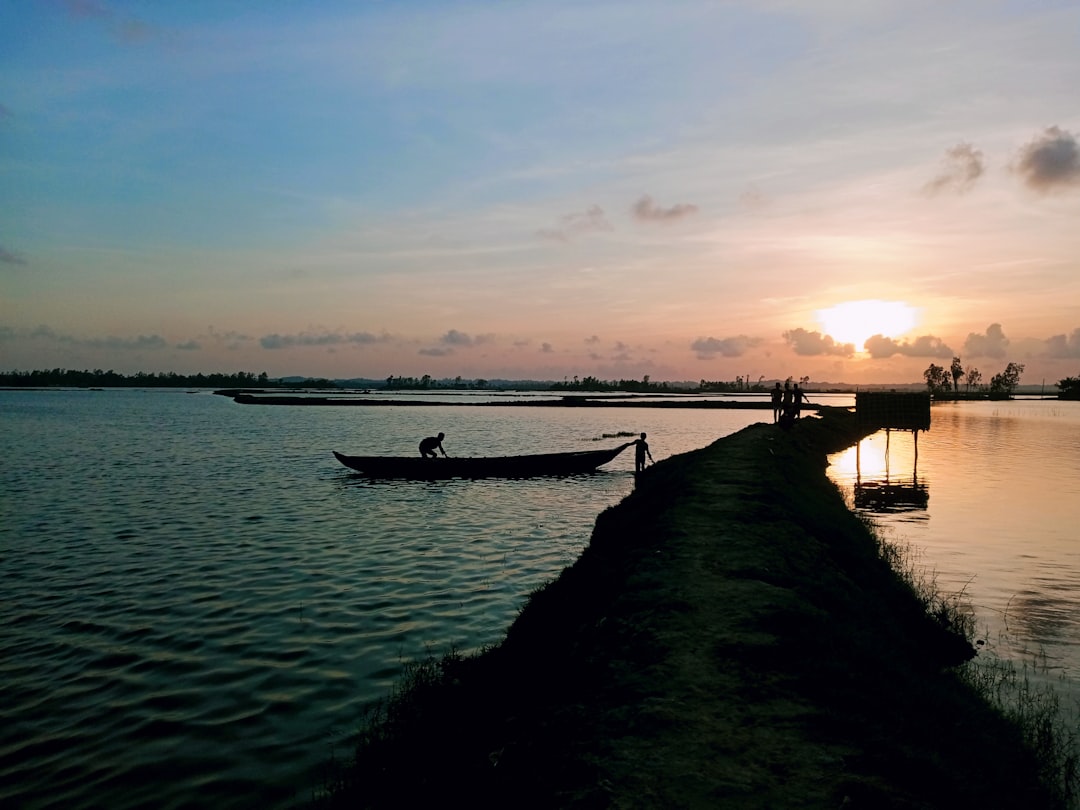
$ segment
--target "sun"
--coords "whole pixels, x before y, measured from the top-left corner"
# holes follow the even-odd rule
[[[838,342],[855,344],[856,351],[863,351],[866,339],[878,334],[888,337],[899,337],[912,329],[918,324],[918,309],[904,302],[870,299],[844,302],[827,309],[817,310],[815,314],[824,332]]]

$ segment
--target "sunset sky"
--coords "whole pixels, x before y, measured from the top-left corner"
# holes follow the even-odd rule
[[[989,378],[1011,361],[1025,363],[1025,385],[1080,374],[1080,5],[1074,0],[865,0],[537,2],[327,2],[0,0],[0,371],[60,368],[385,378],[389,375],[559,380],[572,375],[662,380],[810,377],[814,381],[869,383],[918,381],[931,361],[947,367],[954,354]]]

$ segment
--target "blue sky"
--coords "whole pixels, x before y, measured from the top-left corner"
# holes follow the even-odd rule
[[[1011,361],[1026,363],[1025,383],[1080,373],[1080,106],[1080,7],[1070,2],[843,2],[783,0],[669,3],[115,2],[0,2],[0,369],[244,370],[340,377],[410,375],[560,379],[569,375],[697,380],[793,376],[854,383],[917,380],[930,361],[946,365],[954,353],[989,376]]]

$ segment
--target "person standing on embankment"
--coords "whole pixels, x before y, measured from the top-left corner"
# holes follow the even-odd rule
[[[646,465],[646,456],[651,463],[655,463],[651,454],[646,438],[646,433],[642,432],[639,439],[634,441],[635,449],[635,474],[643,471]]]

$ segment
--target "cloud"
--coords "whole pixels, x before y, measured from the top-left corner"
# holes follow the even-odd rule
[[[1026,185],[1037,192],[1046,193],[1072,186],[1080,185],[1080,152],[1075,135],[1052,125],[1022,148],[1014,168],[1023,178]]]
[[[678,204],[666,209],[658,207],[649,195],[645,195],[633,205],[632,210],[634,216],[638,221],[649,222],[672,222],[692,215],[698,211],[698,206],[691,204]]]
[[[329,332],[315,333],[306,332],[294,335],[283,335],[275,333],[258,339],[263,349],[273,350],[307,346],[330,346],[350,344],[364,345],[378,342],[380,338],[368,332],[350,333]]]
[[[782,336],[798,355],[807,356],[830,355],[849,357],[855,353],[855,346],[851,343],[837,343],[830,335],[823,335],[816,331],[808,331],[802,328],[798,328],[793,330],[785,331]]]
[[[983,173],[985,169],[983,153],[972,145],[964,141],[946,150],[943,169],[938,175],[924,186],[924,191],[929,194],[951,191],[958,193],[963,193],[969,190]]]
[[[552,229],[544,229],[537,231],[537,235],[545,239],[562,242],[568,242],[579,236],[595,232],[612,231],[613,227],[607,220],[601,207],[597,205],[591,205],[585,212],[573,213],[563,216],[560,221],[560,227]]]
[[[1076,328],[1067,338],[1064,334],[1053,336],[1045,341],[1046,347],[1045,356],[1053,358],[1080,358],[1080,328]]]
[[[963,347],[963,353],[968,356],[979,357],[987,357],[999,359],[1005,357],[1009,341],[1004,334],[1000,324],[995,323],[988,326],[985,334],[969,333]]]
[[[454,354],[454,349],[447,347],[432,347],[418,350],[418,354],[425,356],[436,357],[444,357]]]
[[[928,335],[918,337],[912,342],[906,341],[898,342],[891,338],[878,334],[871,337],[865,341],[864,348],[875,359],[887,358],[896,355],[912,357],[951,358],[956,353],[939,338]]]
[[[452,346],[462,346],[467,347],[473,345],[473,339],[467,334],[451,328],[447,333],[440,338],[440,342],[445,345]]]
[[[143,42],[163,36],[164,32],[133,16],[117,14],[106,4],[90,0],[63,0],[63,6],[71,18],[89,20],[103,25],[111,37],[124,44]]]
[[[5,264],[25,266],[27,262],[23,257],[0,246],[0,263]]]
[[[692,343],[690,347],[696,354],[698,359],[707,360],[711,359],[718,354],[725,357],[739,357],[745,354],[748,350],[761,342],[761,338],[755,338],[744,335],[719,339],[711,337],[699,338]]]
[[[210,326],[206,335],[200,335],[198,339],[204,339],[211,342],[217,346],[222,346],[228,350],[237,350],[243,347],[247,343],[255,339],[245,334],[233,330],[219,331]]]
[[[553,353],[554,349],[551,343],[543,342],[539,351],[542,353]]]
[[[122,338],[111,336],[100,339],[91,339],[79,341],[79,345],[95,348],[126,350],[154,350],[167,348],[168,344],[166,340],[157,334],[152,335],[140,335],[135,338]]]
[[[99,338],[82,338],[58,332],[46,325],[40,325],[32,330],[13,330],[6,328],[0,336],[6,339],[25,338],[40,340],[49,340],[69,346],[122,351],[143,350],[157,350],[167,348],[169,344],[161,335],[140,335],[134,338],[110,336]]]
[[[197,351],[201,349],[201,346],[197,340],[189,340],[175,345],[178,350],[189,351]]]
[[[738,201],[740,206],[745,209],[752,211],[759,211],[765,209],[772,203],[768,196],[755,186],[751,186],[742,192],[739,196]]]

